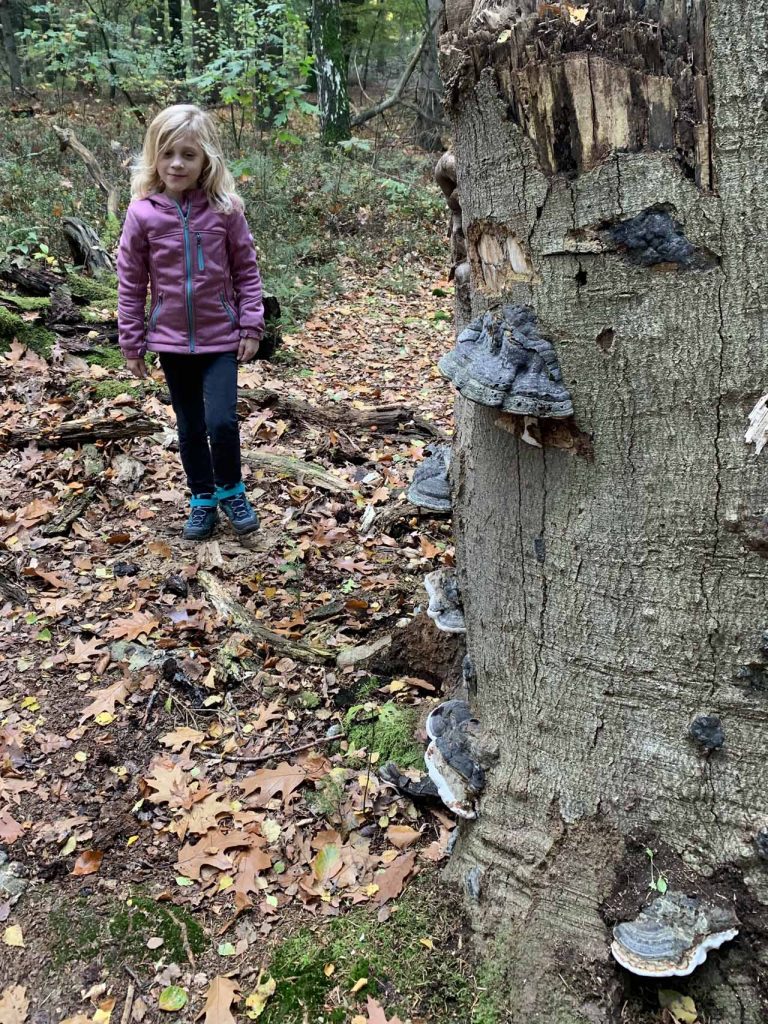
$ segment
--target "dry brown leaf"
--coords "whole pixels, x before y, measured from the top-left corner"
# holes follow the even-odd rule
[[[168,747],[176,753],[189,743],[198,744],[205,738],[205,733],[187,726],[183,726],[175,730],[160,737],[160,743]]]
[[[253,804],[258,807],[265,806],[276,794],[281,794],[287,808],[295,797],[294,792],[306,778],[306,773],[302,767],[282,762],[274,769],[261,769],[251,773],[248,777],[238,784],[242,789],[245,797],[254,797]]]
[[[10,812],[7,808],[0,808],[0,841],[9,845],[15,842],[23,833],[24,829],[12,816]]]
[[[368,1024],[403,1024],[398,1017],[387,1019],[383,1008],[377,1000],[368,995],[367,1005],[368,1019]]]
[[[131,692],[130,680],[121,677],[105,689],[88,690],[88,695],[94,697],[93,702],[83,709],[80,719],[80,725],[89,718],[94,717],[104,712],[115,714],[115,707],[117,703],[123,704]]]
[[[387,869],[374,877],[374,882],[379,886],[379,890],[374,897],[374,902],[380,905],[397,896],[401,893],[407,876],[413,871],[416,855],[416,850],[409,853],[399,856]]]
[[[387,830],[387,837],[390,842],[400,850],[405,849],[411,845],[420,838],[421,833],[407,825],[391,825]]]
[[[75,637],[74,651],[66,656],[68,664],[76,665],[87,663],[91,658],[102,655],[105,649],[102,638],[95,637],[85,642],[81,641],[79,637]]]
[[[95,850],[85,850],[78,857],[71,873],[74,876],[83,876],[95,873],[99,871],[103,858],[103,852]]]
[[[235,904],[238,911],[242,910],[252,905],[249,894],[259,891],[256,879],[258,874],[269,869],[273,863],[269,854],[262,848],[266,841],[260,837],[253,836],[251,846],[245,851],[237,856],[236,863],[237,874],[235,880]]]
[[[135,612],[131,617],[116,619],[110,628],[106,631],[105,636],[112,639],[136,640],[142,634],[149,634],[159,626],[160,620],[150,613]]]
[[[240,986],[225,976],[217,976],[211,982],[207,992],[205,1005],[195,1019],[197,1020],[205,1013],[205,1019],[204,1024],[235,1024],[235,1018],[231,1011],[232,1003],[240,999]]]
[[[230,871],[233,867],[233,859],[226,854],[227,850],[251,845],[253,837],[243,832],[236,831],[225,834],[218,830],[211,830],[195,844],[186,844],[179,852],[176,868],[180,873],[189,878],[200,880],[202,868],[208,866],[223,870]]]
[[[148,797],[151,803],[167,803],[173,807],[190,806],[192,801],[192,793],[190,789],[190,782],[181,765],[173,763],[169,760],[159,760],[152,763],[153,774],[145,778],[146,784],[157,791]]]
[[[26,995],[26,988],[20,985],[10,985],[0,997],[0,1024],[23,1024],[27,1017],[29,1006],[29,1000]]]

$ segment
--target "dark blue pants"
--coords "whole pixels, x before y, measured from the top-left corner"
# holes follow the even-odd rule
[[[160,362],[166,378],[177,420],[181,460],[190,490],[196,495],[212,493],[217,485],[223,489],[233,486],[241,481],[240,442],[237,415],[237,364],[235,351],[207,355],[160,353]]]

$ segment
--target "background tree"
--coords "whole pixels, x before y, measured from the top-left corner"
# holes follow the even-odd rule
[[[429,33],[429,37],[421,55],[415,90],[416,119],[415,130],[417,143],[423,148],[429,151],[439,151],[443,148],[441,135],[444,124],[442,105],[443,90],[438,65],[437,40],[440,16],[445,0],[425,0],[425,28]]]
[[[311,21],[313,51],[315,58],[315,74],[317,86],[321,136],[325,143],[333,143],[350,138],[350,117],[346,67],[342,44],[339,0],[313,0]]]
[[[18,92],[22,87],[22,77],[16,42],[16,38],[11,9],[11,0],[0,0],[0,30],[2,34],[4,54],[12,92]]]
[[[476,931],[489,939],[506,976],[500,984],[513,1022],[616,1022],[630,1019],[634,980],[609,957],[610,927],[647,904],[649,847],[672,889],[728,901],[742,920],[741,936],[685,980],[665,979],[661,987],[687,987],[703,1019],[716,1024],[757,1024],[765,1019],[768,788],[765,763],[766,681],[765,461],[743,443],[748,413],[765,387],[768,122],[763,71],[768,64],[765,4],[626,0],[622,5],[569,6],[448,0],[440,56],[455,138],[458,183],[471,272],[471,309],[460,309],[460,320],[503,301],[529,305],[543,335],[554,341],[576,416],[558,430],[542,428],[543,448],[522,444],[514,417],[459,399],[454,460],[454,524],[479,716],[500,745],[478,819],[463,835],[452,868],[480,898],[470,902]],[[689,738],[690,722],[702,713],[721,716],[725,747],[710,752]],[[658,238],[642,233],[648,211],[669,214]]]
[[[191,0],[193,19],[193,46],[195,54],[195,62],[198,69],[203,68],[216,56],[217,48],[216,43],[218,32],[218,5],[217,0]]]

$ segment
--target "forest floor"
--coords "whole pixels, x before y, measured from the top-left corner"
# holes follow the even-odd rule
[[[224,523],[205,544],[184,543],[185,488],[174,440],[173,414],[159,369],[146,385],[55,347],[47,358],[16,340],[0,356],[3,456],[0,480],[0,862],[0,993],[2,1020],[46,1024],[198,1018],[217,1024],[260,1017],[263,1022],[492,1022],[487,991],[471,974],[461,920],[437,874],[456,824],[444,808],[416,806],[381,781],[376,771],[391,757],[403,768],[423,769],[423,717],[450,685],[439,665],[455,665],[462,652],[422,614],[424,574],[452,561],[450,522],[420,517],[403,493],[434,432],[450,432],[453,398],[435,363],[452,344],[452,290],[438,261],[413,260],[407,285],[342,260],[338,293],[316,303],[308,321],[287,335],[276,359],[241,368],[242,391],[262,388],[328,408],[339,417],[331,427],[251,396],[241,402],[242,445],[247,457],[277,454],[299,462],[245,462],[246,486],[263,519],[259,533],[239,540]],[[55,439],[59,424],[84,419],[95,438],[121,424],[129,435],[138,413],[152,421],[151,434],[68,445]],[[417,415],[391,427],[362,426],[349,413],[387,404],[403,405]],[[375,659],[339,668],[338,652],[392,636],[395,642]],[[370,518],[397,505],[406,511],[383,533]]]

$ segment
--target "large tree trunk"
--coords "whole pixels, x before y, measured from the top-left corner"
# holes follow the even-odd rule
[[[767,624],[768,572],[756,539],[768,501],[768,463],[743,441],[748,412],[768,385],[766,354],[768,339],[768,104],[764,103],[768,44],[766,3],[743,0],[626,0],[579,7],[524,0],[448,0],[440,57],[455,136],[458,188],[471,272],[472,316],[502,301],[531,306],[541,334],[553,341],[576,411],[571,431],[587,458],[556,447],[533,448],[498,426],[498,411],[458,398],[453,509],[469,651],[477,673],[477,714],[500,744],[500,759],[490,773],[479,817],[463,834],[450,869],[481,896],[469,905],[478,935],[497,938],[493,956],[506,967],[506,983],[497,982],[512,1022],[559,1024],[658,1020],[658,987],[687,991],[709,1024],[758,1024],[767,1020],[768,778],[765,749],[768,673],[762,635]],[[639,983],[610,959],[611,926],[634,916],[649,899],[647,846],[674,890],[730,901],[741,921],[741,935],[688,977]],[[610,229],[662,205],[693,246],[657,257]],[[694,716],[720,716],[726,744],[708,755],[687,734]]]
[[[10,4],[10,0],[0,0],[0,31],[2,32],[3,44],[10,82],[12,92],[20,91],[22,87],[22,80],[21,69],[17,51],[15,34]]]
[[[182,85],[181,87],[183,92],[183,84],[186,80],[186,65],[184,56],[183,41],[182,0],[167,0],[168,18],[172,51],[172,57],[175,76]]]
[[[342,43],[339,0],[313,0],[311,28],[317,86],[322,142],[331,144],[350,138],[350,121],[348,89]]]
[[[218,5],[217,0],[191,0],[194,20],[193,35],[193,47],[195,55],[196,66],[198,70],[205,68],[217,55],[218,13]]]
[[[427,29],[431,27],[429,40],[422,51],[416,85],[415,96],[417,111],[415,128],[417,144],[427,151],[438,152],[444,148],[442,142],[442,131],[444,124],[442,104],[443,92],[438,66],[437,47],[437,37],[440,14],[443,7],[443,0],[424,0]]]

